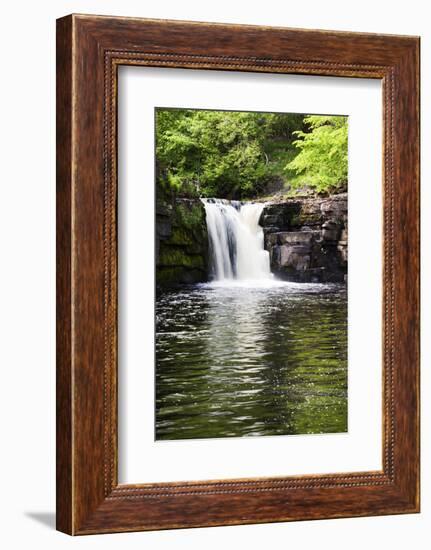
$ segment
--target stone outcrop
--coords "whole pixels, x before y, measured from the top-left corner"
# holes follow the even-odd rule
[[[347,277],[347,238],[348,234],[347,215],[347,194],[340,194],[327,198],[307,198],[289,199],[282,202],[270,203],[263,210],[259,223],[263,227],[265,238],[265,249],[270,252],[271,271],[278,277],[284,280],[302,282],[344,282]]]
[[[158,200],[156,207],[156,251],[157,285],[164,286],[181,283],[193,283],[206,281],[208,277],[208,240],[204,207],[200,199],[177,199],[170,202]]]
[[[347,277],[347,244],[348,236],[347,213],[347,193],[325,198],[298,198],[269,203],[264,207],[259,222],[264,231],[264,246],[270,255],[271,271],[280,279],[299,282],[344,282]],[[174,200],[158,200],[156,210],[156,250],[157,286],[167,286],[177,284],[203,282],[208,281],[208,237],[204,204],[198,199],[178,199]]]

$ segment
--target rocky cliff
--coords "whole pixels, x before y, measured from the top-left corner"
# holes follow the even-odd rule
[[[177,199],[173,201],[166,201],[158,200],[156,207],[156,251],[157,285],[161,286],[182,283],[192,283],[208,281],[208,240],[204,207],[200,199]]]
[[[341,194],[326,198],[304,198],[292,199],[267,204],[262,213],[259,223],[264,228],[265,242],[265,249],[270,252],[271,271],[278,277],[284,280],[302,282],[344,282],[347,277],[347,237],[348,233],[347,216],[347,194]]]
[[[259,222],[264,231],[264,247],[270,254],[271,271],[280,279],[299,282],[344,282],[347,277],[347,194],[341,194],[326,198],[297,198],[268,203],[263,210]],[[198,199],[177,199],[172,201],[158,200],[156,211],[156,249],[157,285],[162,286],[175,284],[203,282],[208,280],[208,238],[204,204]]]

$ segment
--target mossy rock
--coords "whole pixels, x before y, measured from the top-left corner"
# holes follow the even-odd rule
[[[181,226],[175,226],[172,230],[171,237],[170,235],[169,242],[170,245],[182,246],[193,245],[194,243],[194,238],[192,233]]]
[[[162,267],[157,269],[157,285],[162,287],[167,286],[171,286],[179,284],[190,284],[207,281],[206,272],[198,269],[184,270],[184,268],[178,267]]]
[[[194,231],[198,228],[202,229],[206,229],[205,220],[205,210],[203,205],[200,201],[182,200],[175,203],[174,216],[174,225],[193,231]]]
[[[179,247],[178,248],[168,247],[163,242],[159,254],[159,266],[162,267],[170,266],[175,267],[180,267],[189,269],[194,268],[205,270],[205,265],[204,258],[200,255],[193,255],[189,254],[183,249]]]
[[[295,228],[300,227],[305,225],[310,226],[320,225],[322,218],[320,214],[312,213],[306,213],[300,212],[299,214],[292,216],[289,223],[290,227]]]
[[[169,219],[171,226],[171,233],[160,239],[157,266],[156,283],[161,286],[183,283],[203,282],[207,280],[208,244],[205,210],[203,203],[199,200],[187,199],[178,199],[172,202]],[[162,211],[167,212],[168,208]]]

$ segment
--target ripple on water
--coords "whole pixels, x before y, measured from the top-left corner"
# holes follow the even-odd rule
[[[158,294],[156,306],[156,439],[172,439],[345,432],[347,428],[347,298],[345,285],[290,283],[270,281],[248,281],[235,284],[211,283],[186,286]]]

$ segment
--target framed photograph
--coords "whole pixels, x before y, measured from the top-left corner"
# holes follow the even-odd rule
[[[57,529],[71,535],[419,512],[419,37],[77,15],[71,15],[57,20]]]

